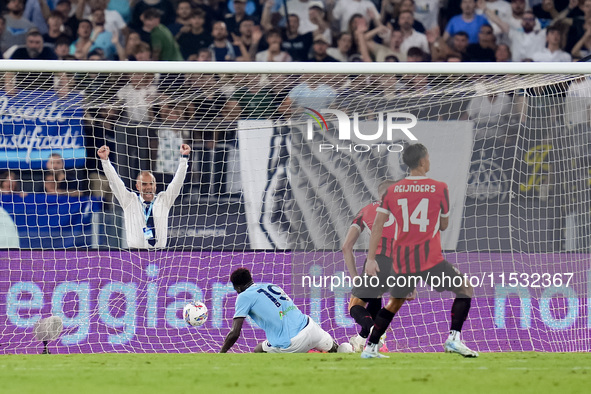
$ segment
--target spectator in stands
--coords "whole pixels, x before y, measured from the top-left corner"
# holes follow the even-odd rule
[[[198,53],[200,49],[209,47],[213,41],[211,34],[204,29],[205,19],[205,12],[200,9],[195,9],[191,14],[189,20],[189,30],[181,32],[177,39],[182,55],[186,59],[192,54]]]
[[[63,15],[64,19],[63,23],[66,30],[69,31],[72,36],[78,31],[78,25],[79,21],[76,14],[71,15],[72,8],[70,0],[58,0],[55,7],[55,11],[59,12]],[[42,7],[44,14],[45,18],[49,18],[49,8]]]
[[[240,35],[240,25],[243,20],[248,18],[246,14],[246,0],[234,0],[234,14],[227,14],[224,19],[228,32],[230,35],[234,34],[238,36]]]
[[[572,58],[583,58],[591,54],[591,21],[586,21],[584,26],[585,28],[585,32],[583,35],[575,45],[571,51]]]
[[[286,22],[286,28],[290,29],[292,21],[289,16],[294,15],[298,18],[298,29],[294,32],[302,35],[313,32],[317,27],[310,21],[309,16],[309,6],[311,2],[308,0],[287,0],[286,3],[287,10],[289,14]],[[285,16],[285,11],[284,7],[280,5],[279,12],[282,16]],[[282,0],[271,0],[266,2],[272,2],[271,6],[276,2]],[[262,19],[261,22],[262,25]]]
[[[511,62],[512,60],[512,56],[511,51],[509,46],[505,44],[499,44],[496,49],[495,52],[495,61],[498,62]]]
[[[484,12],[490,20],[498,25],[504,33],[508,35],[510,42],[510,47],[512,54],[512,60],[517,62],[527,58],[532,58],[533,54],[540,51],[544,48],[546,39],[545,37],[546,33],[545,29],[539,30],[535,30],[535,17],[531,11],[525,11],[521,20],[522,27],[520,30],[514,29],[506,22],[497,17],[492,10],[484,7]]]
[[[425,62],[427,58],[425,53],[419,48],[415,47],[411,47],[408,51],[406,56],[407,60],[405,61],[410,62]]]
[[[293,61],[291,57],[287,52],[283,51],[281,46],[282,42],[281,31],[280,29],[272,29],[267,32],[266,36],[266,40],[268,44],[268,49],[257,53],[255,59],[258,62],[288,62]]]
[[[4,53],[6,49],[4,43],[5,34],[6,30],[6,20],[4,16],[0,14],[0,57]]]
[[[134,56],[136,48],[139,43],[143,42],[140,37],[139,33],[134,31],[130,31],[124,46],[125,53],[125,57],[122,59],[120,58],[119,60],[136,60]],[[151,59],[151,54],[150,57]]]
[[[176,38],[182,33],[190,31],[191,27],[191,23],[190,20],[193,13],[192,3],[191,0],[181,0],[177,2],[176,13],[176,17],[175,21],[167,26],[167,27]],[[202,10],[199,7],[195,10]]]
[[[361,14],[354,14],[349,21],[349,30],[352,35],[352,54],[349,61],[360,61],[371,62],[372,60],[369,52],[368,43],[368,37],[373,38],[375,32],[368,32],[368,25],[366,20]],[[358,60],[351,60],[355,57],[358,57]]]
[[[34,0],[36,1],[27,0],[25,6],[23,15],[27,20],[31,21],[40,32],[44,35],[48,32],[48,20],[51,9],[54,9],[56,0]]]
[[[26,37],[27,32],[31,29],[36,28],[35,24],[30,21],[23,16],[24,10],[24,0],[8,0],[7,5],[8,12],[4,15],[6,23],[6,30],[3,36],[5,49],[7,49],[15,45],[25,45]]]
[[[561,31],[558,27],[552,26],[546,29],[546,47],[532,54],[532,60],[535,62],[570,62],[572,58],[570,54],[561,49],[562,36]]]
[[[259,26],[255,26],[254,21],[250,19],[243,19],[240,24],[240,36],[233,35],[234,41],[234,45],[239,47],[242,53],[247,53],[249,57],[239,56],[236,60],[243,61],[250,61],[255,59],[262,36],[261,30]]]
[[[467,48],[469,44],[468,40],[469,40],[467,33],[462,31],[455,33],[449,44],[442,37],[438,37],[438,29],[434,28],[427,32],[427,39],[429,42],[432,49],[431,52],[431,59],[433,62],[448,61],[449,56],[458,57],[464,61],[468,61]]]
[[[104,26],[105,31],[109,32],[114,36],[120,37],[122,38],[129,34],[129,29],[127,26],[120,13],[114,10],[108,10],[109,0],[90,0],[90,4],[92,12],[91,19],[94,25],[101,24]],[[97,16],[96,11],[101,11]],[[124,41],[120,41],[121,45]]]
[[[156,182],[153,174],[149,171],[144,171],[139,174],[136,180],[136,188],[139,192],[139,195],[127,189],[109,160],[110,149],[106,145],[101,147],[97,153],[101,160],[102,166],[112,191],[124,211],[124,215],[127,243],[128,247],[144,249],[151,248],[166,248],[168,233],[168,218],[170,209],[181,191],[186,175],[191,148],[184,143],[180,148],[181,157],[175,176],[165,191],[156,194]]]
[[[332,42],[332,34],[324,5],[321,1],[311,1],[309,4],[309,18],[312,24],[314,24],[317,28],[312,32],[315,37],[319,35],[323,35],[329,42]]]
[[[394,29],[391,34],[391,37],[389,47],[393,54],[395,56],[400,60],[398,61],[405,62],[407,59],[407,54],[401,50],[401,46],[403,41],[403,37],[402,32],[398,29]]]
[[[158,113],[158,118],[160,121],[155,132],[157,137],[150,140],[151,148],[155,151],[152,155],[156,160],[155,168],[158,173],[167,174],[173,176],[178,166],[178,162],[181,156],[177,146],[183,145],[183,133],[182,126],[184,123],[184,113],[187,107],[186,103],[180,101],[176,102],[172,102],[172,98],[168,96],[160,97],[163,102]]]
[[[401,0],[398,10],[398,17],[391,17],[390,22],[394,29],[400,29],[400,24],[399,26],[398,18],[402,12],[410,11],[413,15],[414,22],[413,23],[412,28],[418,32],[422,33],[426,33],[426,30],[423,24],[415,18],[416,15],[415,10],[416,8],[414,0]]]
[[[152,59],[152,52],[150,47],[147,43],[143,42],[139,42],[141,43],[137,44],[132,53],[132,56],[134,60],[139,61],[151,61]]]
[[[130,27],[138,32],[142,27],[141,15],[148,9],[153,8],[160,10],[161,14],[160,22],[165,26],[174,23],[176,13],[173,5],[170,0],[139,0],[132,9],[132,19]]]
[[[70,54],[75,56],[78,59],[82,60],[86,59],[88,54],[93,49],[95,37],[99,34],[103,32],[98,30],[95,32],[93,29],[92,23],[88,20],[82,20],[79,22],[77,34],[78,38],[71,44],[70,49]]]
[[[430,53],[429,43],[428,43],[426,35],[417,31],[412,27],[414,23],[414,17],[412,11],[404,11],[399,14],[398,21],[400,28],[401,33],[402,31],[403,40],[400,49],[403,52],[407,52],[409,48],[413,47],[417,47],[422,49],[426,53]]]
[[[483,25],[480,30],[479,35],[479,42],[475,44],[471,44],[468,46],[466,51],[469,61],[474,62],[494,62],[495,60],[496,39],[493,33],[493,28],[488,25]]]
[[[551,24],[553,20],[557,18],[559,14],[567,8],[569,4],[569,0],[542,0],[541,3],[533,5],[532,9],[536,18],[539,20],[542,28],[547,28]]]
[[[469,43],[477,43],[479,30],[482,25],[489,24],[487,18],[481,15],[475,14],[476,6],[476,0],[462,0],[461,5],[462,13],[451,18],[446,26],[443,38],[447,42],[451,36],[455,35],[458,31],[463,31],[467,33],[469,38]]]
[[[470,61],[469,57],[467,53],[467,49],[470,44],[469,41],[469,37],[467,33],[462,31],[460,31],[453,35],[450,48],[452,52],[454,52],[457,56],[458,54],[463,61]],[[482,25],[486,27],[490,27],[490,25]]]
[[[196,61],[213,61],[213,52],[208,48],[203,48],[201,49],[200,49],[197,55]]]
[[[287,94],[278,94],[272,90],[266,82],[265,77],[258,75],[248,75],[243,78],[241,85],[232,96],[232,100],[237,103],[237,107],[240,111],[239,119],[269,119],[277,117],[277,110]]]
[[[117,92],[117,97],[123,104],[125,108],[125,114],[127,122],[136,123],[143,123],[151,121],[153,117],[152,108],[156,99],[157,90],[153,80],[153,76],[147,74],[135,73],[130,76],[129,82]]]
[[[391,32],[389,27],[381,25],[369,31],[365,32],[363,31],[367,28],[365,20],[362,18],[358,18],[358,31],[355,32],[355,41],[361,61],[371,62],[372,61],[383,62],[386,56],[393,55],[393,51],[388,46],[378,43],[377,41],[387,42],[390,40]]]
[[[340,21],[340,32],[348,31],[350,18],[354,15],[358,14],[362,15],[365,19],[368,25],[373,21],[376,26],[381,24],[379,16],[380,14],[372,1],[368,0],[339,0],[336,4],[332,12],[333,18],[338,21]]]
[[[337,43],[337,47],[331,47],[327,49],[327,54],[332,57],[339,61],[343,62],[347,61],[350,54],[352,43],[352,38],[350,33],[345,32],[339,34],[336,41]]]
[[[415,20],[423,25],[424,29],[428,30],[438,26],[439,13],[441,6],[440,0],[405,0],[410,1],[414,4],[413,11]],[[420,31],[416,28],[415,26],[415,30]]]
[[[43,37],[40,32],[35,29],[33,29],[26,34],[26,40],[25,47],[18,48],[12,53],[11,59],[34,60],[58,60],[57,56],[51,48],[44,46]]]
[[[475,135],[475,139],[503,137],[508,130],[500,125],[507,125],[512,112],[512,98],[505,93],[491,94],[487,92],[484,86],[477,85],[476,88],[477,95],[471,99],[468,105],[467,111],[470,120],[474,121],[476,126]]]
[[[71,41],[68,37],[64,36],[61,36],[55,41],[54,46],[54,51],[56,55],[59,60],[66,60],[66,58],[70,57],[70,49]]]
[[[131,1],[127,1],[109,0],[107,8],[109,10],[118,12],[123,19],[126,24],[130,23],[131,17]]]
[[[308,32],[304,34],[298,34],[299,26],[299,17],[295,14],[289,14],[288,19],[289,23],[285,31],[285,35],[283,36],[282,45],[283,50],[289,53],[293,60],[293,61],[298,62],[306,61],[310,52],[312,46],[313,38],[312,32]]]
[[[561,21],[566,25],[570,25],[567,35],[567,41],[565,50],[572,51],[572,49],[585,33],[585,25],[591,22],[591,0],[585,0],[578,3],[577,8],[574,8],[568,13],[567,18]],[[563,11],[556,19],[560,19],[560,16],[564,15]]]
[[[87,190],[86,181],[86,177],[81,171],[73,169],[66,171],[64,160],[59,153],[52,153],[45,165],[46,170],[44,176],[44,189],[45,193],[50,194],[67,195],[76,197],[84,194]]]
[[[335,101],[337,94],[336,90],[331,86],[323,81],[322,78],[318,78],[315,76],[309,76],[305,78],[290,91],[286,101],[291,104],[292,108],[299,110],[306,107],[311,108],[329,108],[331,104]]]
[[[141,13],[141,20],[143,25],[142,30],[143,35],[149,34],[152,51],[152,60],[157,61],[180,61],[184,60],[179,48],[179,46],[169,30],[161,23],[161,11],[155,8],[150,8]]]
[[[313,49],[312,54],[308,61],[311,62],[338,62],[338,60],[334,58],[327,54],[327,50],[330,46],[329,42],[323,35],[319,35],[314,38],[313,45]]]
[[[72,33],[67,30],[64,26],[64,18],[61,13],[56,11],[52,11],[47,21],[48,31],[45,33],[43,35],[44,42],[48,44],[55,45],[56,41],[61,37],[67,37],[71,38]]]
[[[519,30],[522,26],[522,20],[524,16],[526,11],[533,13],[527,4],[526,0],[511,0],[511,14],[507,17],[506,21],[512,29],[516,29]],[[534,30],[541,30],[542,28],[540,22],[536,19],[534,14]]]
[[[105,59],[112,60],[117,52],[117,48],[115,44],[116,42],[118,45],[119,29],[115,28],[111,31],[106,28],[105,11],[103,8],[97,8],[92,11],[92,16],[93,32],[90,39],[95,41],[90,50],[90,51],[94,51],[98,49],[102,49]]]
[[[239,48],[232,44],[228,39],[228,34],[225,23],[226,22],[221,21],[213,23],[212,33],[213,43],[208,47],[213,52],[215,61],[235,61],[238,56],[247,56],[247,54],[242,54]]]
[[[502,20],[507,21],[512,12],[511,6],[509,2],[505,0],[486,0],[486,4],[481,0],[479,0],[477,13],[482,13],[485,6],[493,12]],[[493,31],[499,42],[503,40],[503,33],[502,29],[488,18],[493,30]]]
[[[0,175],[0,193],[3,194],[17,195],[23,198],[27,196],[27,193],[22,192],[20,182],[17,175],[14,171],[9,170],[4,172]]]

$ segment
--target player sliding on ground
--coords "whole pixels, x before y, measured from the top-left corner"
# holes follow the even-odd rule
[[[336,352],[338,346],[331,336],[309,317],[301,312],[286,293],[278,286],[268,283],[254,284],[250,271],[244,268],[239,268],[232,273],[230,279],[234,288],[239,294],[236,300],[232,329],[226,337],[220,352],[225,353],[233,346],[239,337],[246,316],[250,316],[259,327],[264,330],[267,340],[256,345],[254,352],[281,353],[305,353],[312,349],[328,352]]]
[[[384,227],[382,236],[377,247],[376,258],[379,268],[377,275],[379,282],[371,283],[367,280],[361,281],[359,286],[353,287],[349,304],[349,311],[351,316],[361,328],[358,334],[349,340],[355,352],[362,352],[378,312],[382,307],[382,295],[388,291],[387,278],[392,275],[394,242],[395,222],[394,218],[391,214]],[[380,201],[369,204],[360,210],[350,226],[342,248],[345,262],[351,278],[359,277],[357,270],[353,248],[361,233],[366,229],[371,233],[373,224],[377,213],[376,209],[381,205],[381,198],[389,187],[397,182],[393,180],[386,180],[379,184],[378,191]],[[380,339],[379,347],[381,351],[388,351],[385,345],[385,333]],[[411,300],[416,297],[414,291],[406,300]],[[365,273],[365,264],[363,271]]]
[[[460,339],[460,333],[469,311],[474,290],[463,278],[459,271],[443,258],[440,237],[440,231],[447,229],[449,222],[449,192],[446,184],[427,178],[426,174],[430,168],[429,155],[425,146],[421,144],[414,144],[404,150],[403,160],[410,170],[410,176],[389,187],[382,200],[372,230],[366,266],[367,275],[375,275],[381,269],[376,260],[376,253],[385,225],[392,213],[396,221],[394,260],[393,266],[397,286],[390,288],[390,298],[388,304],[378,312],[368,343],[361,354],[361,358],[388,358],[378,352],[378,341],[404,302],[406,295],[413,291],[419,282],[414,279],[419,277],[437,291],[441,292],[445,290],[454,292],[456,296],[451,309],[451,321],[450,334],[444,345],[445,352],[458,353],[465,357],[477,357],[478,353],[468,348]],[[431,281],[436,277],[445,280]]]

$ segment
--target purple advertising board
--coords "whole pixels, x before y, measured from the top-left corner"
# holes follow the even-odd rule
[[[230,272],[239,267],[251,268],[255,282],[273,282],[293,296],[297,305],[316,320],[341,344],[357,333],[357,329],[347,310],[349,287],[342,278],[345,269],[341,252],[264,252],[70,251],[14,251],[0,251],[0,354],[39,353],[43,346],[34,338],[33,327],[39,319],[55,315],[63,318],[64,332],[49,346],[53,353],[123,352],[217,352],[231,326],[236,294],[229,283]],[[471,310],[463,331],[463,338],[470,347],[480,351],[588,351],[590,347],[591,316],[589,312],[591,279],[588,254],[447,253],[446,258],[469,276],[476,290]],[[437,294],[419,285],[417,300],[407,303],[394,319],[387,343],[390,351],[417,352],[441,351],[449,325],[449,311],[452,301],[452,293]],[[180,316],[183,306],[191,299],[203,300],[209,308],[209,318],[203,327],[189,327]],[[250,352],[265,334],[247,319],[241,338],[232,350]]]

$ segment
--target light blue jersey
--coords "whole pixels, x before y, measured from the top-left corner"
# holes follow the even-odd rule
[[[302,313],[284,291],[278,286],[267,283],[262,284],[255,284],[251,286],[245,291],[239,294],[236,301],[234,318],[250,316],[260,328],[264,330],[268,341],[272,347],[286,348],[291,344],[291,339],[299,333],[308,323],[308,316]]]

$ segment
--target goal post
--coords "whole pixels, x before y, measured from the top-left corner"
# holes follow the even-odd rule
[[[445,258],[459,268],[476,291],[462,338],[477,351],[588,351],[591,314],[589,310],[591,226],[590,188],[591,74],[586,63],[340,63],[336,64],[292,63],[122,62],[71,61],[37,62],[0,60],[0,166],[2,194],[0,214],[0,294],[7,302],[0,303],[1,353],[37,353],[41,349],[33,330],[40,320],[56,315],[63,323],[63,334],[49,345],[52,353],[105,352],[217,352],[231,326],[235,294],[228,277],[235,268],[248,267],[257,281],[281,285],[297,304],[341,343],[358,332],[347,306],[351,282],[340,250],[356,213],[378,198],[377,186],[386,179],[401,179],[408,174],[400,155],[410,143],[420,142],[428,148],[431,161],[430,177],[447,183],[450,191],[450,226],[442,235]],[[169,214],[166,247],[131,248],[124,209],[110,187],[96,149],[108,145],[111,164],[127,190],[136,191],[136,177],[144,170],[154,174],[158,193],[167,189],[183,161],[179,146],[190,145],[188,169]],[[404,306],[393,322],[386,341],[391,351],[414,352],[441,351],[450,320],[451,293],[437,294],[423,286],[418,288],[418,299]],[[180,316],[184,305],[192,299],[203,301],[209,309],[209,319],[202,327],[189,327]],[[235,350],[248,352],[265,337],[248,319]],[[365,258],[369,236],[365,230],[354,247],[359,271]]]

